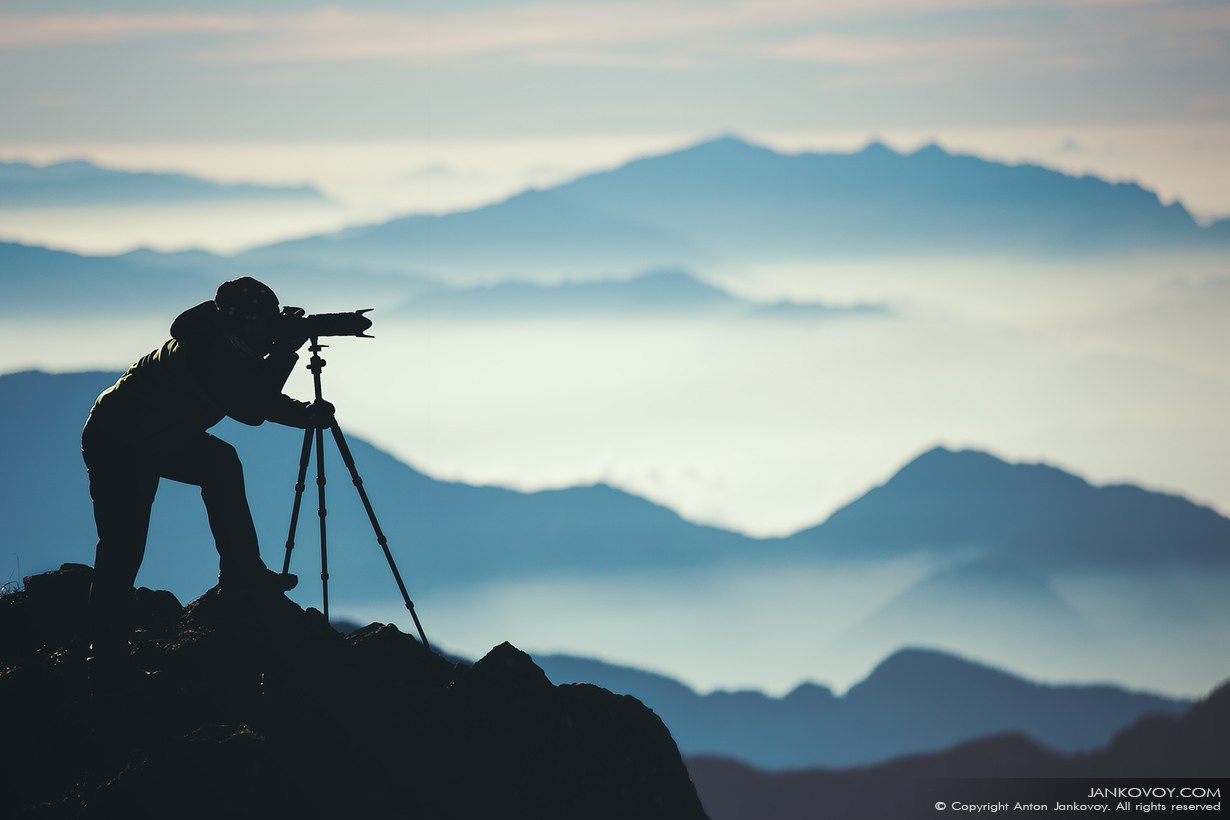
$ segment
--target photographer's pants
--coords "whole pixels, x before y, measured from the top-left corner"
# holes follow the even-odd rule
[[[223,573],[238,576],[264,568],[245,490],[242,467],[233,446],[203,431],[157,453],[134,436],[112,434],[92,416],[83,432],[82,449],[88,472],[98,537],[90,605],[92,640],[120,646],[128,637],[133,586],[144,555],[153,501],[161,477],[200,487]]]

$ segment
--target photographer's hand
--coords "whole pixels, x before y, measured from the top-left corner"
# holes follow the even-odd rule
[[[335,408],[330,402],[323,399],[310,403],[306,409],[306,428],[323,428],[331,426],[334,420]]]
[[[271,346],[274,353],[288,353],[292,354],[298,351],[308,340],[306,336],[294,338],[283,338],[280,333],[275,331],[273,335],[274,339]],[[275,319],[275,326],[279,331],[295,320],[304,318],[305,312],[303,308],[287,306],[282,309],[281,315]]]

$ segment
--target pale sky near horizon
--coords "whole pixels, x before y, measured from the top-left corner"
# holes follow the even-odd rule
[[[877,136],[905,150],[932,139],[950,148],[1010,161],[1030,160],[1142,183],[1206,219],[1230,213],[1230,5],[1206,0],[870,0],[587,1],[471,0],[407,4],[376,0],[328,4],[274,0],[244,2],[8,0],[0,3],[0,159],[48,161],[79,155],[122,167],[182,170],[227,179],[316,183],[350,207],[351,218],[375,219],[403,210],[439,210],[462,206],[721,133],[735,132],[783,149],[852,149]]]

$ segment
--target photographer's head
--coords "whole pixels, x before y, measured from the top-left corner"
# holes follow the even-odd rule
[[[222,283],[217,289],[214,302],[228,334],[239,338],[242,342],[258,351],[264,351],[272,340],[272,324],[279,315],[279,303],[276,294],[267,286],[254,278],[246,276]]]

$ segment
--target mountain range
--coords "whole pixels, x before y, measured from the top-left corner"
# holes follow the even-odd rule
[[[392,534],[402,567],[415,590],[436,589],[500,578],[530,577],[545,571],[586,572],[645,567],[695,566],[737,557],[756,541],[740,534],[691,524],[665,508],[604,485],[531,493],[434,480],[356,438],[350,445],[385,529]],[[6,454],[6,468],[0,471],[0,493],[6,517],[4,559],[9,571],[31,572],[67,561],[92,562],[94,527],[79,446],[80,430],[94,397],[117,378],[117,373],[52,374],[28,372],[0,376],[0,445]],[[151,545],[169,538],[186,546],[173,553],[150,549],[141,576],[185,598],[196,596],[216,573],[216,558],[198,494],[192,489],[167,481],[161,486],[150,533]],[[215,431],[239,448],[260,533],[285,533],[303,433],[275,425],[250,429],[228,421]],[[327,471],[339,480],[329,508],[331,543],[354,545],[331,556],[331,590],[338,599],[366,600],[372,593],[371,580],[389,575],[356,495],[341,480],[347,472],[333,448],[327,448]],[[280,540],[265,536],[265,553],[271,564],[281,555]],[[300,560],[314,560],[307,549]]]
[[[1184,817],[1221,817],[1225,779],[1230,773],[1230,746],[1226,740],[1230,722],[1230,685],[1223,685],[1181,715],[1148,715],[1118,733],[1107,748],[1086,754],[1059,755],[1016,733],[974,740],[944,752],[916,755],[850,771],[812,769],[783,772],[762,772],[738,761],[710,756],[694,756],[685,761],[703,804],[713,820],[756,820],[767,816],[780,820],[810,820],[821,810],[854,820],[934,817],[956,803],[1000,807],[986,812],[1011,811],[1018,802],[1043,806],[1100,804],[1107,808],[1055,810],[1039,816],[1091,816],[1096,812],[1110,814],[1123,798],[1090,798],[1096,788],[1165,787],[1198,789],[1196,799],[1167,799],[1162,806],[1184,805]],[[1128,801],[1142,812],[1140,799]]]
[[[1104,748],[1118,731],[1147,714],[1179,715],[1190,703],[1106,686],[1041,685],[944,653],[915,648],[896,651],[841,697],[818,684],[803,684],[779,699],[756,691],[719,691],[702,695],[666,676],[573,656],[539,655],[534,659],[555,684],[584,682],[636,697],[663,718],[684,755],[730,757],[761,769],[846,768],[877,763],[895,757],[947,749],[970,740],[1016,732],[1057,753],[1074,754]]]
[[[868,492],[856,503],[835,512],[821,525],[795,534],[789,540],[827,554],[847,556],[864,560],[932,550],[958,554],[971,551],[1005,560],[1026,569],[1048,571],[1061,567],[1075,570],[1108,566],[1148,568],[1180,562],[1189,567],[1225,567],[1230,559],[1230,530],[1225,528],[1226,519],[1210,508],[1194,506],[1180,496],[1148,491],[1132,485],[1096,486],[1046,463],[1008,465],[989,454],[969,451],[956,458],[942,450],[934,450],[910,462],[887,483]]]
[[[0,242],[0,314],[36,319],[51,324],[88,318],[94,326],[111,321],[119,326],[137,316],[172,316],[192,305],[211,298],[220,282],[254,273],[231,258],[203,251],[165,253],[143,249],[112,256],[93,256],[13,242]],[[308,307],[313,312],[332,312],[358,306],[382,308],[382,315],[427,289],[439,290],[439,284],[407,276],[378,276],[349,272],[340,283],[338,272],[296,266],[288,269],[272,268],[259,272],[262,279],[284,297],[285,303]]]
[[[248,201],[267,201],[271,204],[298,202],[326,202],[325,197],[313,186],[276,186],[249,184],[227,184],[178,173],[139,172],[104,168],[82,159],[45,165],[36,165],[24,162],[0,162],[0,208],[52,208],[90,206],[167,205]]]
[[[598,572],[792,560],[875,561],[926,554],[945,558],[943,573],[962,566],[1010,568],[1045,576],[1060,571],[1223,570],[1230,566],[1230,519],[1178,497],[1127,486],[1098,487],[1047,465],[1011,465],[983,452],[935,448],[912,460],[886,483],[832,514],[824,524],[784,538],[759,539],[686,521],[666,508],[602,484],[530,493],[435,480],[356,438],[351,445],[377,506],[389,511],[388,530],[404,533],[415,571],[429,588],[551,572]],[[8,457],[0,481],[8,524],[5,535],[27,571],[88,558],[95,538],[78,446],[80,428],[95,396],[115,380],[118,374],[95,372],[56,375],[31,371],[0,376],[0,441]],[[272,423],[256,430],[224,420],[218,432],[237,446],[247,466],[249,493],[263,533],[283,529],[302,433]],[[153,540],[171,526],[181,535],[210,542],[199,500],[166,481],[167,499],[156,506]],[[201,558],[148,556],[146,568],[159,574],[158,583],[181,595],[199,592],[202,567],[213,560],[208,549]],[[360,507],[338,499],[329,520],[345,537],[370,541],[370,527]],[[330,473],[345,476],[345,466],[326,461]]]
[[[417,273],[452,282],[534,277],[548,282],[561,276],[603,278],[626,271],[668,267],[714,269],[822,258],[836,259],[905,254],[942,256],[993,253],[1050,255],[1075,252],[1226,247],[1225,226],[1201,227],[1179,203],[1163,205],[1155,194],[1133,183],[1110,183],[1092,176],[1076,177],[1036,165],[1010,165],[950,152],[932,145],[904,155],[876,142],[853,154],[821,153],[783,154],[730,136],[585,176],[546,190],[531,190],[489,206],[445,215],[413,215],[382,223],[265,246],[240,256],[250,266],[297,264],[341,270]]]
[[[419,277],[355,273],[345,274],[346,305],[378,306],[380,323],[431,320],[457,321],[571,319],[747,319],[799,321],[888,316],[891,308],[882,304],[831,305],[804,301],[751,301],[714,286],[683,270],[651,271],[616,280],[548,284],[514,281],[491,285],[451,286]],[[201,251],[166,254],[145,250],[114,256],[96,257],[24,244],[0,242],[0,315],[44,316],[52,320],[88,315],[117,322],[136,315],[174,314],[186,306],[208,299],[220,281],[249,274],[238,261]],[[323,306],[322,313],[338,308],[338,272],[292,267],[261,272],[262,279],[290,302]]]
[[[909,462],[895,476],[839,510],[821,525],[784,538],[758,538],[689,522],[667,508],[603,484],[530,493],[435,480],[355,437],[351,449],[412,595],[448,593],[547,579],[667,578],[717,572],[739,577],[803,569],[850,580],[843,599],[797,602],[833,626],[788,619],[775,627],[807,635],[823,625],[824,639],[799,638],[796,651],[847,668],[867,668],[901,646],[929,646],[1015,670],[1062,670],[1066,679],[1139,681],[1164,691],[1190,692],[1224,678],[1230,609],[1221,590],[1230,570],[1230,520],[1185,499],[1132,487],[1095,485],[1045,465],[1010,464],[985,453],[934,448]],[[95,534],[78,437],[89,405],[117,374],[25,372],[0,376],[0,509],[6,522],[0,582],[71,561],[92,563]],[[211,585],[218,564],[196,489],[166,481],[160,488],[139,583],[167,588],[186,600]],[[328,473],[334,480],[329,502],[331,595],[340,611],[394,598],[392,580],[368,521],[332,448],[326,448]],[[302,433],[272,424],[256,429],[225,421],[216,432],[236,445],[244,462],[248,491],[268,564],[281,562]],[[303,525],[292,567],[306,578],[315,574],[314,537]],[[913,580],[885,588],[869,569],[904,564]],[[294,594],[309,602],[320,588],[303,583]],[[857,617],[848,609],[856,599],[868,602]],[[301,524],[312,514],[309,496]]]
[[[854,316],[888,315],[889,311],[885,305],[867,304],[840,307],[811,302],[754,302],[702,281],[684,271],[650,271],[628,279],[546,285],[523,282],[505,282],[487,286],[426,288],[392,313],[392,317],[489,320],[501,318],[528,319],[663,318],[671,319],[704,318],[818,319]]]
[[[1129,254],[1147,250],[1224,252],[1230,245],[1230,220],[1202,227],[1177,203],[1166,205],[1140,185],[1073,176],[1035,165],[1010,165],[929,147],[903,154],[875,142],[858,152],[785,154],[729,137],[634,161],[544,190],[530,190],[484,207],[438,215],[419,214],[251,249],[228,257],[196,251],[165,253],[144,250],[111,257],[88,257],[15,244],[0,244],[0,304],[6,309],[62,310],[94,304],[116,307],[129,289],[141,293],[150,306],[191,301],[223,279],[256,274],[296,303],[333,311],[340,295],[408,316],[507,313],[530,317],[551,311],[608,312],[638,309],[695,311],[702,303],[712,310],[728,297],[703,284],[643,275],[650,272],[699,271],[723,277],[782,263],[890,257],[909,263],[987,253],[1056,258],[1077,253]],[[117,173],[80,163],[41,169],[15,162],[2,167],[0,196],[17,197],[38,179],[90,180],[90,185],[119,199],[139,196],[132,191],[204,191],[210,196],[254,196],[267,190],[289,196],[318,196],[312,190],[227,186],[175,175]],[[834,306],[780,303],[754,305],[754,313],[773,317],[831,315]],[[637,280],[638,289],[615,286]]]
[[[0,315],[34,317],[51,320],[88,315],[120,321],[139,313],[175,313],[210,296],[220,280],[191,266],[171,273],[145,267],[124,256],[97,257],[17,243],[0,242]]]

